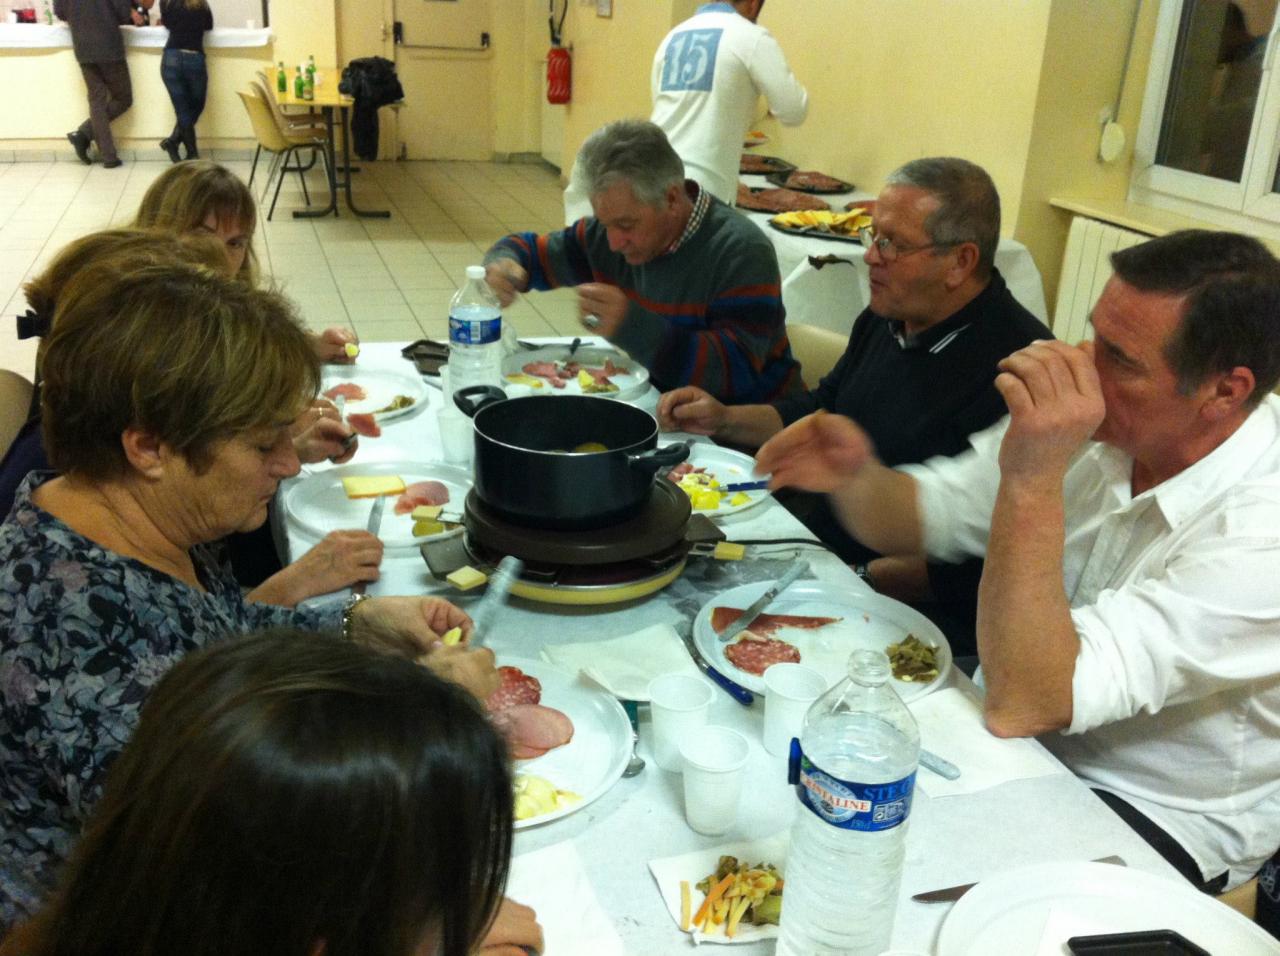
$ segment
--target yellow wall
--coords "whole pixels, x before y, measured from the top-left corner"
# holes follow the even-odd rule
[[[208,50],[210,79],[208,103],[197,130],[205,147],[221,145],[246,145],[252,141],[251,129],[236,90],[246,87],[255,70],[268,69],[280,58],[293,65],[313,53],[319,64],[336,63],[335,0],[276,0],[271,9],[275,46],[251,48],[217,48]],[[88,113],[83,81],[71,49],[43,51],[0,49],[0,88],[9,91],[8,107],[0,111],[0,147],[27,149],[39,146],[62,149],[66,146],[64,134],[80,124]],[[130,48],[127,55],[134,91],[134,104],[130,111],[113,124],[114,136],[121,147],[158,151],[157,141],[171,131],[174,119],[172,107],[159,76],[160,49]],[[38,91],[38,109],[19,109],[13,91]]]
[[[1158,4],[1144,3],[1118,114],[1127,136],[1127,147],[1118,159],[1108,164],[1099,161],[1100,111],[1112,106],[1118,91],[1135,1],[1099,3],[1095,0],[1054,0],[1026,171],[1015,236],[1029,248],[1043,277],[1047,302],[1053,310],[1062,255],[1071,216],[1048,205],[1051,197],[1071,197],[1123,202],[1127,194],[1133,157],[1132,145],[1136,136],[1156,20]]]

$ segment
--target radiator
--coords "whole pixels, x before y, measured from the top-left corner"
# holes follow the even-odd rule
[[[1073,342],[1093,338],[1093,329],[1088,317],[1112,272],[1109,257],[1113,251],[1146,241],[1150,236],[1077,215],[1072,221],[1062,263],[1053,326],[1054,335],[1062,341]]]

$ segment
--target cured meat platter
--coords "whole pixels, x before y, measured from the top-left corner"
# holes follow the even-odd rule
[[[795,165],[776,157],[746,153],[742,153],[740,160],[739,174],[744,175],[761,175],[771,173],[787,173],[797,168]]]
[[[803,171],[794,169],[789,172],[767,173],[766,177],[767,181],[777,186],[803,192],[826,194],[850,192],[855,189],[855,185],[812,170]]]
[[[810,194],[779,188],[754,188],[739,183],[736,201],[738,207],[746,210],[770,213],[777,213],[798,210],[830,210],[830,204]]]
[[[790,645],[794,652],[778,659],[796,660],[822,673],[829,688],[847,675],[848,654],[857,649],[884,649],[911,635],[936,649],[938,676],[926,684],[895,679],[891,682],[904,702],[910,703],[944,684],[953,658],[945,636],[931,621],[905,604],[872,592],[862,593],[816,581],[804,580],[792,585],[764,610],[773,618],[764,628],[766,639]],[[695,619],[692,638],[710,664],[747,689],[757,693],[768,693],[762,677],[732,663],[738,652],[729,650],[742,642],[721,643],[712,622],[719,607],[721,622],[729,616],[723,609],[745,609],[775,582],[765,581],[746,584],[726,591],[704,605]],[[748,655],[769,654],[772,646],[760,644],[765,650],[748,649]],[[787,621],[787,617],[811,620]]]

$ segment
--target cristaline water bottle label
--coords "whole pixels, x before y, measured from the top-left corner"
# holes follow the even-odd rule
[[[501,317],[483,320],[459,318],[450,315],[449,324],[449,331],[450,341],[460,344],[475,345],[484,345],[499,341],[501,337]]]
[[[891,783],[865,784],[837,779],[816,766],[807,756],[799,752],[798,773],[791,777],[802,805],[831,825],[844,829],[867,831],[887,830],[903,823],[909,815],[916,773]]]

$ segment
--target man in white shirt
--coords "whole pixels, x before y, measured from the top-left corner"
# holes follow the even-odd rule
[[[984,554],[986,565],[979,593],[978,645],[985,678],[987,726],[998,736],[1046,735],[1042,741],[1193,883],[1213,893],[1248,880],[1280,843],[1280,399],[1270,394],[1280,379],[1280,264],[1256,239],[1229,233],[1185,230],[1112,254],[1115,271],[1093,311],[1094,343],[1038,342],[1004,360],[996,383],[1011,414],[972,438],[969,452],[891,471],[877,461],[862,430],[846,418],[816,415],[800,421],[761,448],[757,461],[775,484],[828,492],[838,517],[858,539],[886,553],[927,553],[942,559]]]
[[[653,108],[650,120],[662,128],[684,164],[688,175],[729,206],[736,200],[739,166],[744,136],[755,119],[758,99],[763,94],[772,113],[785,125],[798,125],[807,117],[808,94],[793,74],[777,41],[757,21],[765,0],[738,0],[702,4],[694,16],[675,27],[661,42],[654,59],[651,81]]]

